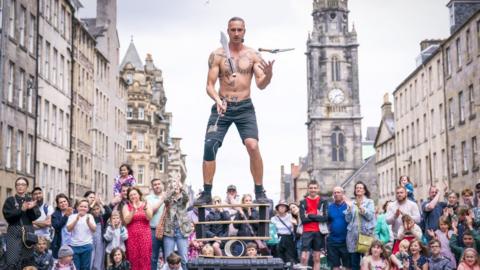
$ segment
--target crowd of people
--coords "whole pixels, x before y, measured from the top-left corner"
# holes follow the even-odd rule
[[[41,187],[31,187],[27,178],[19,177],[15,183],[15,195],[6,199],[2,210],[9,227],[1,237],[0,260],[0,269],[29,269],[128,270],[187,269],[187,261],[202,256],[244,256],[253,257],[265,255],[281,258],[287,267],[303,268],[310,266],[317,270],[324,266],[323,260],[327,262],[330,269],[347,269],[378,270],[382,269],[427,270],[440,270],[457,269],[480,270],[479,260],[480,242],[480,182],[473,189],[465,188],[460,194],[433,186],[429,188],[429,197],[419,202],[414,197],[414,186],[408,177],[401,177],[395,191],[396,199],[377,206],[370,196],[369,188],[362,182],[355,183],[354,194],[346,194],[340,186],[331,190],[332,196],[321,196],[318,183],[314,181],[308,182],[308,192],[299,203],[281,200],[271,207],[270,230],[270,240],[264,241],[255,240],[232,243],[221,238],[231,236],[256,236],[260,223],[218,222],[232,220],[259,220],[259,211],[254,207],[248,205],[253,203],[252,195],[246,194],[240,197],[234,185],[228,185],[225,198],[213,195],[212,204],[220,205],[207,210],[206,220],[211,222],[204,226],[205,234],[211,241],[196,240],[195,225],[198,220],[198,208],[192,207],[187,193],[180,183],[174,182],[167,189],[160,179],[151,179],[150,194],[145,196],[136,184],[133,172],[129,166],[125,164],[119,168],[119,175],[115,180],[112,202],[104,203],[94,191],[89,191],[74,202],[64,194],[57,194],[54,206],[44,201],[44,193]]]

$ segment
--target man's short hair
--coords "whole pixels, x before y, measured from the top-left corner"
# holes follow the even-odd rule
[[[38,187],[35,187],[32,191],[33,194],[36,190],[37,191],[43,192],[42,188],[37,186]]]
[[[172,252],[167,258],[167,263],[173,265],[179,264],[181,262],[181,258],[176,252]]]
[[[442,246],[440,241],[436,239],[434,239],[429,242],[429,246],[434,245],[432,244],[437,244],[441,247]]]
[[[246,249],[252,248],[257,249],[258,248],[256,243],[254,242],[250,242],[246,245]]]
[[[154,182],[157,181],[161,181],[161,179],[157,178],[152,179],[150,182],[152,186]]]
[[[404,189],[402,190],[407,191],[405,187],[403,186],[397,186],[395,190],[396,191],[400,189]]]
[[[314,185],[319,186],[317,181],[315,180],[310,180],[308,183],[307,187],[311,186],[309,185]]]
[[[244,25],[245,23],[245,22],[243,18],[237,16],[233,16],[235,17],[230,18],[228,22],[229,23],[235,21],[241,21]]]

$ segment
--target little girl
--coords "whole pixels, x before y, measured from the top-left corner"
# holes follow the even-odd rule
[[[460,263],[457,269],[458,270],[480,270],[480,264],[479,260],[478,253],[474,248],[466,248],[464,252]]]
[[[58,258],[59,258],[52,268],[52,270],[76,270],[75,266],[73,262],[73,256],[74,252],[68,245],[64,245],[59,249],[58,254]]]
[[[415,202],[414,193],[414,188],[413,184],[408,176],[401,176],[399,180],[399,185],[405,187],[407,191],[407,198],[410,200]]]
[[[403,262],[404,269],[413,270],[421,269],[424,270],[428,270],[428,260],[426,256],[427,252],[427,250],[422,244],[419,240],[413,240],[410,244],[410,254],[411,254],[408,259]]]
[[[406,239],[402,240],[401,240],[399,244],[399,251],[395,254],[390,255],[390,259],[393,264],[399,269],[403,269],[403,262],[406,260],[408,260],[408,256],[409,256],[408,252],[410,244],[410,241]]]
[[[128,232],[126,228],[122,225],[120,217],[120,211],[114,210],[111,215],[110,222],[106,229],[104,236],[105,239],[108,243],[105,250],[107,254],[107,257],[110,257],[110,253],[111,253],[113,249],[118,248],[125,252],[125,246],[124,242],[128,239]]]
[[[411,216],[407,215],[403,215],[402,218],[403,225],[399,227],[398,234],[397,232],[398,239],[405,239],[412,240],[414,239],[421,240],[423,235],[421,228],[417,225]]]
[[[454,255],[451,251],[449,247],[449,242],[451,237],[453,233],[453,230],[451,230],[451,226],[449,222],[447,217],[441,217],[439,220],[439,229],[436,230],[433,234],[434,235],[430,234],[431,230],[429,230],[429,233],[433,239],[437,239],[441,244],[441,250],[440,254],[445,257],[449,259],[450,259],[450,266],[451,266],[453,270],[456,266],[456,260]]]
[[[369,249],[368,255],[364,257],[362,261],[361,270],[373,270],[371,269],[380,270],[389,270],[390,268],[389,261],[387,256],[388,256],[384,246],[383,245],[379,240],[374,240],[371,245]]]
[[[39,235],[37,244],[36,244],[34,253],[35,265],[38,270],[50,270],[53,264],[53,259],[52,255],[48,252],[48,240],[44,237]]]
[[[109,257],[112,263],[108,268],[108,270],[130,270],[131,268],[130,264],[128,260],[126,260],[125,254],[121,249],[117,247],[112,249],[110,254]]]

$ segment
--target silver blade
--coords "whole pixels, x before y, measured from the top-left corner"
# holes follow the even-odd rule
[[[285,49],[278,49],[277,53],[278,52],[284,52],[293,50],[296,48],[287,48]]]
[[[229,51],[228,41],[226,36],[224,32],[221,31],[220,34],[221,35],[220,42],[223,48],[224,48],[225,54],[226,54],[227,58],[231,58],[230,49]]]

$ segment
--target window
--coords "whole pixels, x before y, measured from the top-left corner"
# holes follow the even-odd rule
[[[472,137],[472,170],[474,170],[478,169],[479,164],[478,163],[478,151],[477,140],[476,136],[474,137]]]
[[[127,151],[131,151],[132,149],[132,138],[131,134],[127,134],[126,143],[126,149]]]
[[[45,0],[46,4],[45,2],[45,15],[44,13],[46,20],[49,20],[51,17],[51,0]]]
[[[59,112],[59,116],[58,133],[58,143],[59,145],[63,145],[63,138],[64,120],[64,114],[63,110],[60,109]]]
[[[451,146],[451,150],[452,166],[452,173],[453,175],[457,175],[457,159],[456,155],[455,146]]]
[[[10,0],[9,20],[9,35],[11,38],[15,38],[15,30],[16,24],[15,26],[16,20],[16,0]]]
[[[466,147],[466,143],[464,140],[461,144],[462,164],[462,170],[464,173],[468,171],[468,153]]]
[[[435,181],[438,181],[437,168],[437,155],[435,151],[433,154],[433,162],[432,160],[433,166],[432,170],[433,174],[433,177]]]
[[[435,114],[434,109],[431,109],[430,120],[430,131],[432,135],[432,137],[435,136],[436,132],[435,119]]]
[[[33,76],[29,76],[29,79],[27,85],[26,83],[27,89],[27,110],[29,113],[33,113],[33,99],[34,97],[33,90],[34,85],[33,87],[34,80]]]
[[[50,80],[50,47],[50,43],[48,42],[46,42],[45,51],[45,78],[48,80]]]
[[[61,9],[60,20],[60,24],[59,29],[60,27],[60,33],[63,35],[65,35],[65,29],[66,31],[65,27],[66,27],[65,21],[66,11],[65,6],[62,5]]]
[[[415,141],[415,126],[413,121],[411,124],[411,140],[412,148],[414,148],[416,144]]]
[[[447,165],[446,153],[445,149],[442,149],[441,151],[442,173],[442,178],[445,179],[447,175],[447,168],[446,163]]]
[[[139,165],[138,168],[138,172],[137,176],[138,184],[142,185],[143,183],[144,185],[144,178],[145,166],[143,165]]]
[[[129,119],[132,119],[133,117],[133,108],[129,106],[127,108],[127,117],[125,118]]]
[[[52,113],[51,130],[51,138],[54,143],[58,142],[57,141],[57,126],[56,128],[57,122],[57,107],[56,105],[52,105]]]
[[[475,116],[475,100],[473,84],[471,85],[470,85],[468,89],[468,93],[469,103],[468,102],[469,108],[469,117],[472,118]]]
[[[6,146],[6,164],[5,164],[7,168],[11,168],[12,166],[11,162],[12,154],[12,149],[13,131],[13,127],[9,126],[7,127]]]
[[[25,163],[26,171],[28,174],[32,173],[32,157],[33,141],[33,137],[32,135],[28,135],[27,141],[26,156],[26,163]]]
[[[428,126],[427,123],[427,117],[426,112],[423,116],[423,123],[424,127],[423,125],[424,128],[423,133],[424,137],[424,141],[427,141]]]
[[[480,53],[480,20],[476,22],[477,26],[477,52]]]
[[[339,127],[336,127],[331,135],[332,155],[332,161],[345,161],[345,140],[344,135]]]
[[[438,60],[437,61],[437,87],[439,90],[442,84],[442,77],[443,79],[442,72],[442,67],[440,59]]]
[[[144,109],[143,107],[139,107],[138,112],[138,119],[143,120],[144,118]]]
[[[138,151],[143,151],[144,149],[144,134],[142,133],[138,133],[137,136]]]
[[[30,16],[29,28],[28,35],[28,49],[29,53],[34,54],[35,52],[35,45],[34,40],[36,29],[36,18],[32,13]]]
[[[25,84],[26,86],[25,77],[25,72],[24,70],[20,70],[20,75],[18,89],[18,107],[22,109],[23,109],[24,105],[24,101],[23,98],[25,91]]]
[[[3,0],[0,0],[0,22],[3,22]],[[1,188],[0,191],[1,193]]]
[[[416,129],[417,133],[416,131],[416,140],[417,144],[420,144],[421,140],[420,139],[420,120],[418,117],[416,120],[417,131]]]
[[[21,131],[17,131],[16,146],[16,167],[17,171],[21,171],[22,169],[22,162],[23,144],[23,132]]]
[[[454,110],[453,105],[454,107],[453,98],[450,98],[448,102],[448,116],[449,128],[453,128],[454,126]]]
[[[433,93],[433,89],[432,85],[433,79],[432,70],[432,66],[429,66],[428,71],[428,88],[430,89],[428,89],[430,93]]]
[[[444,115],[444,113],[443,104],[439,104],[439,112],[440,128],[440,132],[443,132],[445,128]]]
[[[461,42],[460,38],[457,38],[456,43],[456,56],[457,64],[457,68],[460,68],[462,64],[461,46]]]
[[[43,117],[44,115],[43,126],[44,130],[43,131],[43,136],[44,138],[48,138],[49,132],[48,134],[49,126],[49,111],[50,113],[49,106],[49,102],[46,100],[45,99],[44,106],[44,112]]]
[[[445,58],[446,74],[448,76],[452,75],[451,74],[452,69],[451,64],[451,54],[450,47],[447,47],[445,53]]]
[[[57,75],[58,71],[57,66],[58,68],[58,52],[56,48],[54,48],[53,51],[52,68],[52,83],[57,86],[58,86]]]
[[[159,171],[163,173],[165,169],[165,158],[162,154],[162,156],[160,156],[159,167]]]
[[[471,33],[470,29],[467,29],[466,32],[466,55],[467,61],[471,59]]]
[[[20,10],[19,23],[19,42],[20,46],[25,47],[26,28],[27,22],[26,23],[27,18],[26,13],[26,8],[22,6],[21,6]]]
[[[65,114],[66,124],[64,129],[65,131],[65,146],[68,147],[70,140],[70,117],[68,113]]]
[[[463,92],[464,91],[460,91],[458,95],[459,101],[459,118],[460,124],[463,124],[465,121],[465,102]]]
[[[37,60],[39,64],[39,74],[40,76],[44,76],[43,56],[43,40],[42,36],[39,35],[38,38],[38,47],[39,45],[38,52],[38,60]]]
[[[59,2],[58,0],[54,0],[53,13],[53,22],[52,22],[54,27],[57,28],[58,28],[58,16],[59,6]]]
[[[14,81],[15,67],[13,62],[9,62],[9,68],[8,72],[9,75],[8,80],[7,101],[11,103],[13,103],[14,85]]]
[[[335,56],[333,57],[332,58],[331,67],[332,77],[332,81],[340,81],[341,79],[340,75],[341,73],[340,67],[340,63],[338,59],[339,58]]]
[[[65,58],[62,54],[60,57],[60,61],[59,78],[59,88],[63,93],[65,85],[64,78],[64,64]]]

